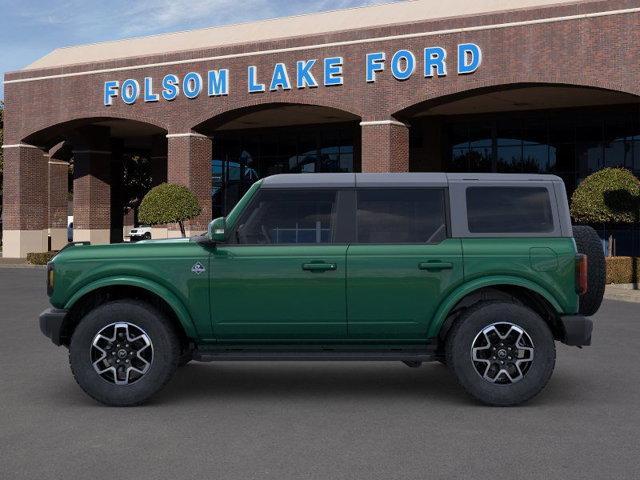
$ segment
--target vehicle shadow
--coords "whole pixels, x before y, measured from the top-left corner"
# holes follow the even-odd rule
[[[464,393],[444,366],[434,363],[413,369],[400,364],[366,363],[284,362],[221,362],[206,364],[191,364],[178,370],[174,378],[158,397],[157,403],[173,402],[179,399],[203,397],[212,397],[230,399],[244,397],[269,399],[279,397],[295,398],[300,400],[315,399],[320,396],[327,399],[359,396],[366,397],[374,396],[378,399],[390,399],[400,396],[406,399],[412,397],[423,399],[427,396],[439,401],[469,403]]]

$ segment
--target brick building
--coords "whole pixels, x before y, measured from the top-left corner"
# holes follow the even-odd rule
[[[133,151],[150,158],[152,183],[167,181],[189,186],[200,200],[204,213],[189,225],[190,232],[203,231],[211,217],[225,214],[255,179],[282,172],[357,171],[453,171],[552,172],[563,177],[570,192],[587,174],[608,165],[640,169],[640,6],[636,0],[448,0],[444,2],[419,0],[60,49],[5,77],[4,257],[18,257],[66,244],[67,162],[73,162],[74,239],[99,243],[122,241],[122,207],[116,200],[122,177],[122,156]],[[175,234],[172,230],[154,229],[155,238]]]

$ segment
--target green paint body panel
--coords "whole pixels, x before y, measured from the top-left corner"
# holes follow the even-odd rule
[[[437,336],[449,313],[465,296],[481,288],[499,285],[517,286],[538,293],[560,314],[575,314],[578,310],[578,297],[575,291],[575,244],[572,238],[449,238],[438,244],[376,245],[265,245],[203,244],[185,239],[147,241],[131,244],[68,247],[54,258],[55,282],[51,302],[54,307],[69,309],[87,294],[103,287],[116,286],[141,288],[164,299],[174,311],[188,336],[197,343],[247,345],[373,345],[424,344],[426,340]],[[260,185],[257,181],[227,218],[227,231],[231,231]],[[198,274],[191,269],[197,261],[206,269]]]
[[[209,279],[207,273],[196,275],[190,270],[197,260],[208,270],[210,252],[198,244],[187,239],[174,239],[157,241],[145,241],[137,243],[70,247],[58,254],[53,261],[56,274],[55,287],[50,301],[54,307],[69,309],[83,296],[99,288],[119,285],[143,288],[165,299],[174,310],[186,332],[196,338],[211,338],[212,332],[209,311]]]
[[[423,341],[441,298],[448,296],[453,289],[462,284],[464,279],[461,241],[457,239],[448,239],[437,245],[351,245],[348,250],[347,262],[348,336],[358,339],[368,339],[380,341],[384,339]]]
[[[347,245],[263,246],[219,245],[211,256],[211,309],[215,337],[221,340],[247,340],[254,341],[262,339],[272,341],[292,339],[346,338],[347,332],[346,299],[345,295],[346,281],[345,271]],[[330,268],[326,270],[304,270],[302,266],[313,269],[313,264]]]

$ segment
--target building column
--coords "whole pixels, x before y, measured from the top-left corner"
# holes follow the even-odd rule
[[[376,173],[391,172],[409,172],[409,130],[406,124],[393,120],[384,120],[382,121],[364,121],[360,123],[362,134],[361,150],[362,160],[362,172]]]
[[[186,186],[195,194],[202,209],[202,214],[187,223],[185,227],[188,235],[200,234],[206,231],[212,215],[212,200],[211,196],[212,182],[211,173],[212,141],[209,137],[191,132],[190,133],[168,134],[168,159],[167,164],[168,168],[167,177],[168,183],[180,184]],[[169,236],[180,236],[179,227],[175,225],[169,225]]]
[[[65,246],[68,242],[67,228],[68,222],[68,211],[69,161],[71,157],[71,149],[69,144],[65,142],[61,142],[49,150],[48,173],[49,171],[48,184],[48,202],[49,206],[48,215],[48,221],[50,244],[51,250],[59,250]]]
[[[48,244],[47,224],[48,220],[48,155],[36,146],[24,144],[3,145],[4,164],[3,209],[3,242],[2,257],[7,258],[24,258],[29,253],[47,252]]]
[[[79,132],[74,143],[73,157],[74,165],[73,185],[74,189],[73,202],[74,222],[73,241],[89,241],[93,244],[109,244],[111,234],[111,172],[112,154],[109,138],[109,128],[91,127]]]
[[[67,232],[68,177],[69,163],[50,157],[48,164],[48,179],[49,215],[48,223],[51,242],[51,250],[60,250],[68,243]]]

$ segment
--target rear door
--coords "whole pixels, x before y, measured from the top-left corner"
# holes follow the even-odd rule
[[[446,188],[357,188],[356,240],[347,251],[347,292],[349,337],[354,339],[405,340],[424,339],[431,319],[442,298],[463,280],[463,265],[460,239],[450,239],[448,233]]]

